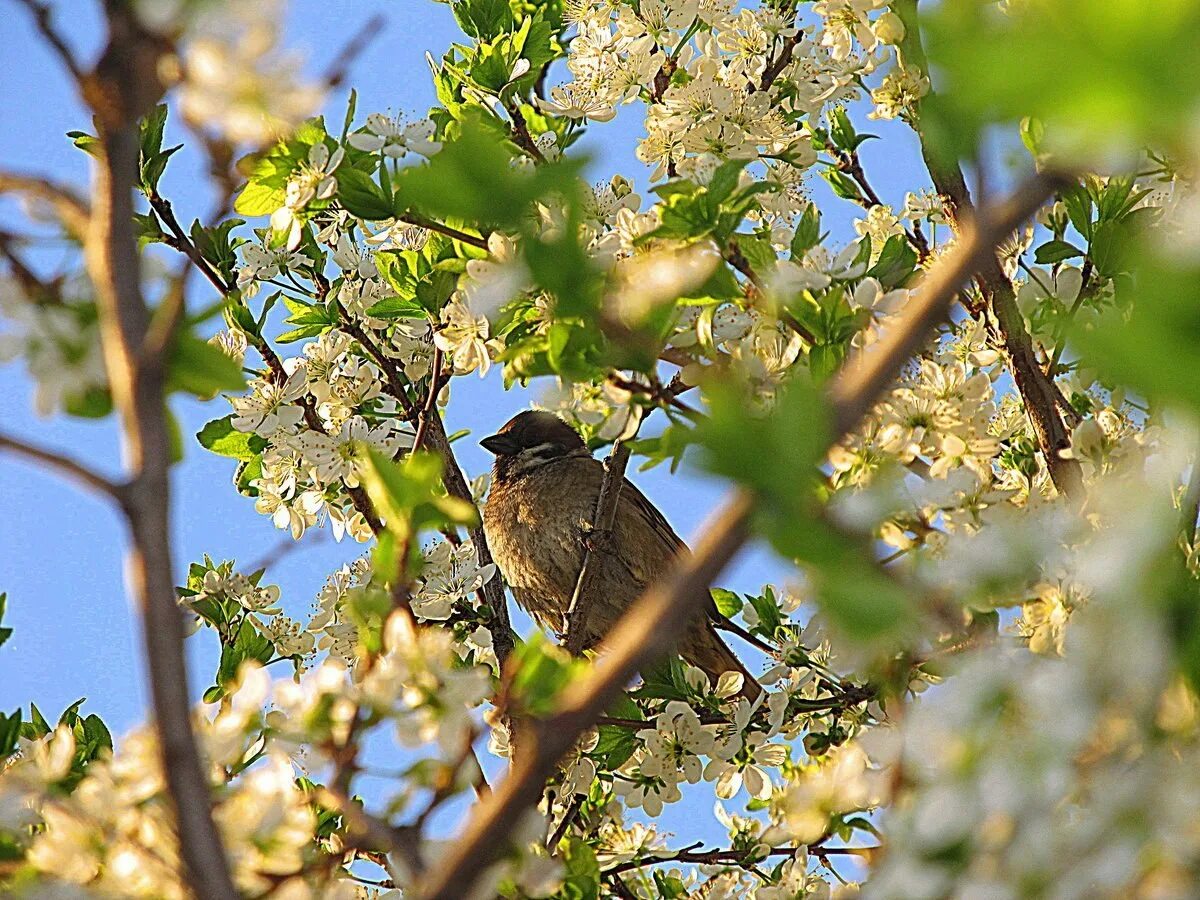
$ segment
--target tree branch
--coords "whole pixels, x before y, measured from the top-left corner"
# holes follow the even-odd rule
[[[883,201],[871,185],[863,168],[856,149],[838,155],[838,168],[845,172],[857,185],[862,192],[862,206],[869,211],[872,207],[884,205]],[[931,251],[928,242],[918,223],[914,222],[913,230],[904,229],[905,236],[918,255],[918,261],[924,261]]]
[[[184,643],[183,616],[175,597],[169,515],[169,479],[170,441],[165,402],[166,358],[142,352],[152,319],[142,294],[139,254],[133,229],[133,191],[139,160],[137,120],[147,102],[153,102],[157,53],[126,7],[109,3],[109,42],[87,94],[95,112],[102,152],[96,163],[92,192],[94,212],[85,233],[85,259],[96,293],[104,358],[123,433],[126,466],[131,476],[125,508],[131,537],[131,578],[141,614],[160,758],[176,818],[180,851],[188,872],[188,884],[200,900],[225,900],[236,896],[227,859],[212,816],[210,788],[193,732]],[[77,222],[88,219],[79,203],[57,190],[54,195],[59,211]]]
[[[155,213],[167,227],[171,234],[168,245],[187,256],[198,270],[205,276],[222,295],[227,295],[234,289],[234,285],[226,283],[219,273],[209,264],[184,230],[175,215],[171,202],[154,191],[148,197],[148,202]]]
[[[62,303],[60,279],[46,281],[39,277],[17,251],[16,245],[21,238],[8,232],[0,231],[0,254],[8,263],[13,276],[29,300],[36,304],[55,303]]]
[[[40,201],[51,206],[68,231],[79,240],[83,240],[88,230],[90,215],[87,203],[76,195],[71,190],[48,179],[26,174],[4,171],[0,171],[0,193],[18,193],[32,200]]]
[[[463,243],[482,249],[489,249],[486,237],[472,235],[444,224],[413,214],[409,213],[398,217],[400,221],[441,234]]]
[[[579,734],[605,713],[636,673],[671,651],[675,639],[709,599],[708,586],[749,537],[749,519],[755,500],[746,490],[736,490],[703,533],[692,556],[679,560],[666,577],[651,587],[617,622],[592,670],[566,688],[554,715],[529,722],[529,731],[521,741],[522,750],[507,778],[478,805],[464,829],[417,891],[424,900],[450,900],[469,894],[477,879],[506,849],[512,824],[523,810],[536,803],[548,778],[564,753],[574,746]],[[851,368],[836,376],[829,392],[835,438],[854,427],[946,313],[959,288],[976,267],[992,255],[999,239],[1034,212],[1054,190],[1055,179],[1036,175],[993,214],[982,215],[976,225],[932,271],[883,338]]]
[[[323,76],[323,80],[328,90],[336,89],[345,81],[355,60],[375,38],[381,34],[386,25],[386,18],[381,14],[376,14],[369,19],[350,39],[340,51]]]
[[[36,26],[45,40],[54,50],[62,63],[77,84],[81,84],[84,78],[84,74],[73,52],[51,22],[52,9],[48,4],[32,0],[16,0],[30,11],[34,18]]]
[[[528,129],[528,125],[522,112],[516,102],[508,102],[504,107],[509,114],[512,122],[512,130],[514,142],[532,157],[537,163],[543,163],[547,161]]]
[[[994,252],[978,270],[977,282],[993,313],[1010,362],[1014,381],[1020,393],[1052,481],[1060,492],[1069,496],[1077,495],[1082,487],[1082,470],[1077,460],[1061,458],[1060,452],[1070,446],[1070,433],[1058,411],[1057,387],[1038,363],[1024,319],[1016,303],[1015,290]],[[948,220],[956,233],[961,233],[976,212],[965,178],[959,165],[931,144],[920,128],[920,107],[932,95],[932,91],[919,104],[913,120],[925,161],[935,188],[942,197]],[[916,67],[927,76],[928,68],[920,36],[917,0],[895,0],[892,6],[905,25],[905,36],[898,49],[905,64]]]
[[[810,847],[776,847],[763,854],[755,854],[752,850],[722,849],[701,850],[689,849],[659,853],[620,863],[608,869],[602,869],[603,874],[615,874],[663,863],[717,864],[728,863],[735,865],[751,864],[773,856],[791,856],[802,850],[807,850],[816,856],[831,855],[847,855],[868,856],[880,847],[843,847],[831,848],[814,845]]]
[[[0,432],[0,450],[5,450],[38,462],[79,482],[85,486],[101,493],[116,501],[121,506],[125,505],[127,492],[126,486],[112,481],[70,458],[24,442]]]
[[[587,619],[592,599],[588,594],[595,572],[596,552],[608,552],[606,544],[611,541],[619,499],[631,451],[627,441],[617,440],[604,464],[605,470],[596,504],[591,531],[586,540],[584,558],[567,612],[565,627],[567,649],[573,655],[579,655],[585,648],[585,636],[583,624]]]

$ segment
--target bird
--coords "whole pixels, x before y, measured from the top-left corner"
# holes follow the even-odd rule
[[[587,540],[605,473],[604,464],[595,458],[578,432],[551,411],[529,410],[519,413],[479,444],[494,455],[491,485],[482,514],[485,536],[494,560],[517,602],[541,627],[552,633],[562,632],[585,556]],[[622,481],[613,528],[602,552],[594,553],[587,595],[579,600],[586,608],[584,647],[595,646],[610,630],[624,611],[680,556],[690,552],[655,505],[628,479]],[[724,621],[710,595],[705,597],[705,615],[694,620],[678,643],[682,659],[704,671],[714,685],[721,674],[732,671],[743,674],[740,695],[753,702],[762,693],[758,683],[715,630]]]

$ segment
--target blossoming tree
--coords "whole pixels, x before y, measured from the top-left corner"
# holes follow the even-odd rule
[[[355,41],[323,82],[307,81],[277,45],[277,3],[106,1],[107,43],[98,60],[77,60],[57,31],[49,4],[20,0],[94,112],[93,128],[71,135],[95,170],[88,189],[0,169],[0,188],[55,222],[77,250],[71,270],[47,273],[19,229],[3,230],[5,345],[36,380],[38,412],[120,419],[127,478],[110,481],[80,462],[0,433],[0,450],[29,457],[109,499],[124,516],[153,703],[145,727],[114,740],[101,720],[73,706],[53,725],[35,708],[0,717],[0,888],[29,896],[669,898],[1195,896],[1200,889],[1197,552],[1200,214],[1196,191],[1200,3],[1063,0],[943,3],[918,9],[918,0],[449,0],[464,36],[430,65],[439,103],[419,119],[358,114],[353,92],[341,121],[315,115],[354,61]],[[570,635],[516,635],[477,514],[487,476],[462,471],[442,418],[459,378],[500,373],[507,383],[548,383],[547,402],[606,454],[610,486],[631,461],[700,465],[729,480],[730,496],[672,575],[649,590],[593,652]],[[177,391],[210,401],[213,418],[194,439],[238,465],[231,486],[296,542],[323,528],[365,553],[329,576],[309,620],[290,619],[268,572],[206,558],[183,569],[171,553],[169,470],[177,456],[167,405]],[[738,645],[766,690],[751,703],[734,672],[714,682],[671,655],[671,643],[710,589],[717,606],[753,643]],[[900,119],[918,139],[928,172],[899,209],[883,204],[858,153],[874,119]],[[588,188],[575,142],[616,116],[644,116],[642,198],[627,174]],[[163,135],[185,128],[210,165],[219,211],[187,227],[161,186],[173,153]],[[713,583],[752,534],[766,539],[796,570],[792,582],[738,595]],[[686,790],[715,796],[728,842],[710,847],[654,823]],[[858,212],[855,240],[829,234],[807,188],[822,181]],[[218,670],[188,676],[184,640],[219,643]],[[155,244],[178,252],[175,269],[142,265]],[[480,755],[508,757],[502,775],[486,784]],[[430,825],[456,803],[460,822]]]

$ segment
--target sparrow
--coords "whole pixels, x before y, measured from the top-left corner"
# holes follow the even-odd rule
[[[586,551],[589,532],[605,472],[604,464],[593,457],[580,435],[564,421],[548,411],[525,411],[512,418],[495,434],[479,442],[495,456],[490,490],[483,511],[484,530],[492,556],[516,600],[542,628],[556,634],[562,631]],[[621,486],[613,530],[602,550],[593,553],[594,575],[580,604],[588,604],[583,645],[590,648],[601,640],[630,605],[681,555],[690,552],[659,510],[626,478]],[[693,621],[678,643],[683,660],[703,670],[714,684],[725,671],[743,674],[742,696],[752,701],[762,692],[758,684],[716,632],[715,625],[723,620],[710,596],[705,598],[706,615]]]

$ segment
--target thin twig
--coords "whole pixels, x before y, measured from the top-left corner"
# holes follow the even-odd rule
[[[51,469],[57,471],[114,500],[121,506],[126,502],[127,486],[112,481],[71,458],[27,443],[0,432],[0,450],[5,450],[38,462]]]
[[[72,190],[48,179],[37,176],[0,170],[0,193],[16,193],[51,206],[68,231],[77,239],[82,240],[87,233],[90,216],[90,211],[86,202],[78,197]]]
[[[597,552],[604,553],[609,551],[624,476],[631,453],[628,441],[617,440],[604,464],[604,474],[596,504],[591,533],[586,536],[584,558],[566,614],[565,630],[568,652],[577,656],[586,648],[586,638],[584,624],[587,620],[593,598],[588,592],[595,576]]]
[[[354,62],[371,42],[377,38],[386,27],[386,19],[381,13],[371,17],[347,42],[326,71],[323,80],[328,89],[336,89],[346,80]]]
[[[796,33],[786,39],[779,52],[766,68],[758,86],[758,90],[765,91],[769,89],[773,83],[792,61],[792,52],[805,36],[805,32],[798,28]]]
[[[504,105],[511,118],[514,141],[538,163],[546,163],[546,159],[528,130],[528,125],[521,110],[515,102],[510,102]]]
[[[175,215],[171,202],[156,192],[152,192],[147,198],[152,209],[169,229],[172,237],[167,242],[169,246],[185,254],[195,266],[214,286],[223,295],[227,295],[233,290],[234,285],[227,283],[203,256],[183,228]]]
[[[1081,271],[1081,283],[1078,294],[1065,316],[1056,327],[1054,336],[1055,348],[1047,372],[1049,378],[1054,379],[1058,373],[1060,362],[1066,347],[1066,339],[1070,325],[1078,311],[1089,296],[1089,283],[1093,268],[1092,260],[1086,259]],[[1046,293],[1052,295],[1052,290]]]
[[[73,52],[51,22],[52,9],[48,4],[32,0],[16,0],[33,14],[36,26],[45,40],[54,50],[62,63],[77,84],[82,84],[84,77],[82,69]]]
[[[430,418],[434,413],[437,395],[440,389],[440,378],[443,360],[443,350],[435,344],[427,397],[419,416],[412,450],[416,451],[422,447]]]
[[[399,221],[435,232],[480,249],[488,249],[488,244],[485,236],[472,235],[444,224],[431,220],[410,212],[398,217]]]
[[[838,168],[846,172],[857,185],[862,192],[863,207],[869,211],[872,207],[885,205],[870,183],[856,150],[852,150],[838,155]],[[919,261],[924,261],[930,253],[930,246],[918,223],[914,222],[912,230],[905,229],[905,235],[909,242],[917,253]]]
[[[748,279],[751,296],[756,296],[762,293],[763,287],[762,281],[740,249],[736,239],[730,239],[723,256],[727,262]],[[781,308],[777,313],[780,320],[795,332],[812,347],[818,343],[814,334],[796,318],[794,314],[785,308]]]
[[[551,852],[555,851],[578,814],[586,797],[584,794],[576,794],[565,812],[561,821],[551,836],[547,845]]]
[[[765,853],[755,853],[751,850],[726,849],[669,851],[623,862],[602,871],[610,875],[664,863],[677,863],[709,865],[724,863],[743,866],[760,861],[765,857],[792,856],[801,851],[807,851],[815,856],[832,855],[848,855],[867,856],[880,848],[878,846],[862,847],[800,847],[775,847]]]

